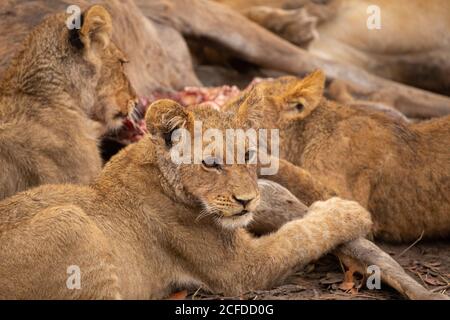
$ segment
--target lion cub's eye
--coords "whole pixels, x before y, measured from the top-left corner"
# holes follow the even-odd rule
[[[295,109],[297,111],[303,111],[304,107],[304,103],[301,101],[297,101],[290,103],[289,106],[291,109]]]
[[[304,104],[301,102],[296,102],[294,106],[297,111],[302,111],[304,108]]]
[[[203,167],[207,169],[212,169],[221,170],[222,168],[222,166],[219,160],[219,159],[212,157],[206,157],[202,162]]]
[[[129,63],[129,61],[125,59],[120,58],[119,61],[122,66],[125,64]]]
[[[173,145],[172,140],[172,136],[175,130],[175,129],[172,130],[163,134],[163,138],[165,142],[166,147],[171,148],[172,148]]]

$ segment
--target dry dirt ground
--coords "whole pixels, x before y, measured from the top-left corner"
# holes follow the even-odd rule
[[[290,300],[319,299],[334,300],[359,299],[379,300],[404,298],[390,288],[382,284],[380,290],[368,290],[365,285],[357,289],[364,280],[360,275],[354,275],[355,287],[349,289],[346,282],[343,286],[344,273],[339,261],[333,256],[329,255],[314,263],[310,264],[286,281],[285,285],[266,291],[250,292],[238,297],[226,297],[209,294],[200,288],[186,293],[180,293],[171,298],[202,299],[255,299],[259,300],[272,299],[286,299]],[[401,264],[410,275],[429,290],[444,293],[450,296],[450,241],[419,242],[414,245],[395,245],[383,243],[376,243]]]

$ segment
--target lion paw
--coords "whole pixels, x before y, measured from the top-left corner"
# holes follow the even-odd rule
[[[336,197],[330,199],[325,201],[317,201],[311,205],[309,211],[315,214],[319,212],[328,216],[338,223],[343,231],[347,230],[352,233],[355,237],[364,236],[370,232],[372,227],[372,221],[370,213],[357,202],[343,199]]]

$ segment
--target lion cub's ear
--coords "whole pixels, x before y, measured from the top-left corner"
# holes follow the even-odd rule
[[[111,17],[109,13],[103,6],[98,5],[94,5],[89,8],[83,13],[83,22],[81,28],[79,32],[80,39],[86,49],[103,50],[108,46],[111,40],[112,28],[112,21]]]
[[[262,113],[259,109],[259,106],[264,103],[265,97],[262,92],[258,87],[253,87],[249,92],[244,94],[240,99],[237,111],[235,115],[235,120],[238,127],[258,129],[260,126],[262,119]]]
[[[167,146],[171,147],[171,136],[174,130],[183,128],[188,129],[193,126],[194,120],[192,113],[188,112],[185,107],[182,106],[178,103],[172,100],[167,99],[163,99],[155,102],[149,106],[145,118],[146,124],[150,135],[164,139]]]
[[[326,77],[322,70],[317,70],[306,77],[299,82],[299,84],[295,87],[294,91],[306,100],[308,104],[309,109],[313,109],[319,104],[322,99],[324,91]]]

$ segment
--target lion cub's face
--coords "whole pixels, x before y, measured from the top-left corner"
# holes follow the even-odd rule
[[[325,76],[321,71],[317,71],[302,79],[292,76],[286,76],[270,81],[264,81],[257,84],[224,107],[225,110],[231,110],[236,111],[236,109],[245,106],[259,113],[260,117],[265,120],[263,125],[274,128],[283,128],[295,122],[301,121],[310,115],[319,104],[323,96],[325,80]]]
[[[227,159],[214,152],[210,152],[205,148],[213,140],[206,138],[206,129],[213,129],[226,140],[226,129],[246,129],[246,116],[244,111],[237,116],[217,111],[207,107],[196,106],[187,109],[170,100],[161,100],[151,105],[147,113],[146,120],[152,139],[156,147],[157,158],[164,177],[178,199],[187,204],[199,208],[198,220],[212,218],[228,229],[244,226],[251,221],[253,212],[259,203],[260,197],[257,181],[256,165],[251,161],[255,155],[254,149],[247,142],[242,149],[244,153],[244,162],[238,162],[237,151]],[[236,138],[229,143],[217,144],[217,148],[221,148],[222,152],[226,155],[226,148],[236,148]],[[174,161],[174,154],[178,156],[185,156],[183,163]],[[195,145],[200,139],[204,139],[203,148],[197,149]]]
[[[125,73],[125,65],[128,61],[124,53],[111,41],[112,23],[110,15],[102,6],[94,5],[86,10],[83,14],[83,22],[79,31],[73,30],[71,36],[72,45],[81,53],[86,63],[91,66],[95,74],[93,78],[97,79],[95,90],[95,100],[92,110],[88,110],[92,119],[98,121],[104,125],[106,130],[112,130],[117,129],[122,126],[124,118],[128,116],[133,109],[137,102],[136,94],[129,81]]]
[[[137,102],[136,94],[129,81],[125,73],[125,66],[128,61],[124,53],[112,43],[106,48],[101,56],[102,63],[101,74],[97,87],[97,96],[96,103],[94,107],[94,118],[106,125],[107,129],[112,130],[116,129],[122,126],[124,120],[133,110]]]

